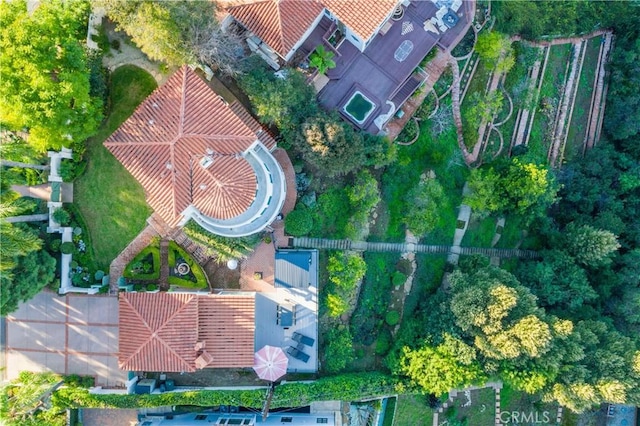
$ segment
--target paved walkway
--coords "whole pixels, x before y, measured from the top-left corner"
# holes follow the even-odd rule
[[[471,403],[470,396],[470,392],[474,390],[478,390],[486,388],[493,388],[495,392],[495,425],[497,426],[502,424],[500,418],[501,407],[500,402],[500,392],[503,386],[502,382],[488,382],[481,386],[471,386],[461,390],[454,389],[449,392],[449,396],[447,401],[443,403],[441,407],[434,412],[432,424],[434,426],[440,426],[439,415],[453,404],[454,399],[461,393],[465,394],[469,399],[469,403]]]
[[[9,380],[14,379],[20,371],[51,371],[61,374],[95,375],[97,385],[122,387],[127,379],[127,372],[119,369],[117,360],[118,342],[118,301],[116,297],[97,295],[92,296],[73,294],[60,296],[46,289],[27,302],[21,303],[17,311],[6,317],[6,353],[7,375]]]
[[[403,253],[408,252],[434,254],[445,254],[468,255],[479,254],[491,257],[508,258],[515,257],[529,259],[533,259],[538,258],[538,253],[530,250],[494,248],[465,247],[455,246],[427,245],[408,243],[389,243],[342,240],[336,240],[312,238],[289,238],[289,242],[293,247],[302,248],[310,248],[336,250],[364,251],[385,252],[396,252]]]

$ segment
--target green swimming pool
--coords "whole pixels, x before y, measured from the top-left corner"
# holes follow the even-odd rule
[[[355,121],[359,124],[362,124],[369,116],[375,107],[375,104],[359,91],[356,91],[351,97],[344,107],[344,111]]]

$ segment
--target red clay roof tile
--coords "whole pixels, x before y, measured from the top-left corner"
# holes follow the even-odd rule
[[[206,350],[212,357],[207,368],[238,368],[251,367],[253,363],[255,332],[255,302],[254,295],[203,295],[172,293],[122,293],[119,300],[120,320],[119,343],[119,365],[121,369],[136,371],[168,371],[175,372],[186,371],[191,372],[196,370],[196,360],[199,354],[194,350],[197,342],[204,341]]]
[[[192,204],[205,215],[218,219],[228,219],[243,213],[255,198],[256,178],[250,164],[239,155],[262,137],[255,132],[261,128],[248,113],[241,118],[214,93],[201,78],[187,67],[182,67],[165,84],[154,91],[119,128],[103,143],[144,188],[149,205],[172,227],[179,222],[182,211]],[[214,164],[205,169],[199,165],[201,159],[213,151]],[[254,122],[247,126],[248,119]]]
[[[283,57],[292,49],[323,10],[323,6],[316,0],[264,0],[237,6],[230,8],[229,13],[237,20]]]

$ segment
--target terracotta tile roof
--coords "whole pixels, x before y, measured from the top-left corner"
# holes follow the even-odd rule
[[[214,296],[199,296],[198,329],[198,340],[206,342],[206,351],[213,357],[213,361],[207,366],[213,368],[249,367],[253,366],[254,359],[255,323],[255,295],[214,295]]]
[[[323,10],[323,7],[318,0],[264,0],[229,8],[229,13],[237,20],[283,57],[292,49]]]
[[[119,314],[120,318],[119,335],[119,367],[124,370],[137,371],[195,371],[194,365],[196,354],[193,349],[197,338],[198,306],[195,295],[170,293],[121,293],[119,300]]]
[[[124,370],[139,371],[150,371],[193,372],[203,359],[207,361],[206,368],[238,368],[251,367],[253,363],[255,331],[255,295],[203,295],[172,293],[121,293],[119,301],[120,319],[119,342],[119,367]],[[205,342],[204,351],[198,353],[195,348],[197,342]]]
[[[344,24],[365,41],[372,37],[377,29],[393,11],[398,2],[397,0],[321,0],[325,7],[330,11]]]
[[[105,141],[105,145],[124,166],[142,185],[146,193],[148,203],[171,227],[179,222],[181,212],[191,203],[204,214],[217,219],[228,219],[243,213],[254,199],[257,184],[255,175],[249,163],[238,154],[246,150],[258,137],[252,129],[208,87],[202,79],[187,67],[182,67],[165,84],[154,91],[119,128]],[[198,162],[210,151],[214,152],[214,164],[205,169]]]

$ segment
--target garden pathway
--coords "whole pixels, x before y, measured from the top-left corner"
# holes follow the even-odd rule
[[[395,243],[354,241],[346,239],[342,240],[337,240],[313,238],[302,237],[300,238],[289,238],[289,245],[298,248],[309,248],[352,251],[395,252],[403,253],[408,252],[417,253],[440,254],[446,255],[452,252],[459,255],[468,255],[479,254],[491,257],[507,258],[514,257],[529,259],[533,259],[539,257],[536,251],[516,249],[490,248],[468,247],[433,245],[428,245],[408,243]]]
[[[432,424],[434,426],[440,426],[439,415],[443,413],[449,406],[453,404],[454,400],[459,393],[467,394],[468,392],[485,388],[493,388],[495,393],[495,425],[501,425],[502,423],[500,419],[501,406],[500,401],[500,392],[503,386],[502,382],[488,382],[481,386],[471,386],[461,390],[452,389],[449,393],[448,400],[443,403],[441,407],[434,412]]]
[[[110,264],[109,273],[110,280],[109,282],[111,294],[117,294],[118,290],[118,279],[122,276],[127,264],[143,249],[151,243],[152,238],[158,235],[154,227],[148,224],[143,230]]]

